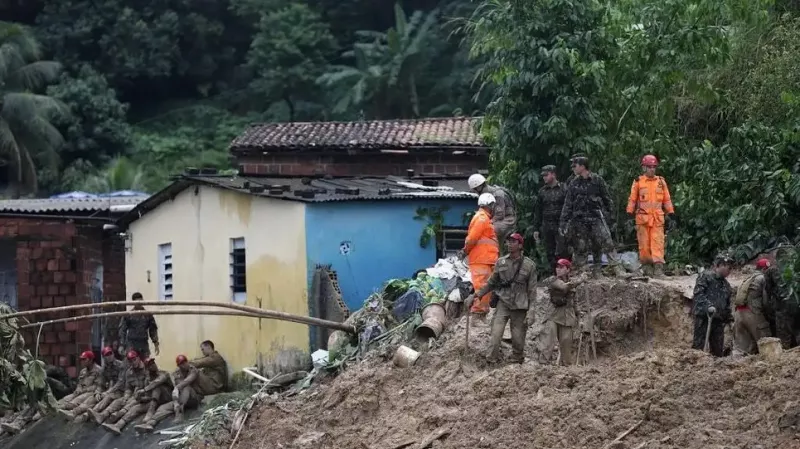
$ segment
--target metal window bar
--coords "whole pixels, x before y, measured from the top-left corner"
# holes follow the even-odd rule
[[[463,248],[465,239],[467,235],[467,229],[462,227],[445,227],[437,234],[438,245],[437,258],[444,258],[454,256],[457,252]]]

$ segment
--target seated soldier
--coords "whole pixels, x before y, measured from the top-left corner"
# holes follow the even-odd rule
[[[172,391],[172,402],[159,406],[152,418],[145,421],[142,425],[134,427],[138,430],[143,431],[152,431],[157,424],[171,415],[175,413],[175,422],[181,422],[184,418],[184,410],[187,408],[197,408],[202,400],[203,396],[198,392],[200,375],[199,371],[195,366],[191,365],[185,355],[178,355],[176,358],[176,364],[178,368],[172,373],[172,380],[174,387]]]
[[[205,396],[216,394],[224,391],[227,386],[227,366],[225,361],[219,353],[215,349],[214,342],[207,340],[201,343],[201,350],[203,357],[192,359],[191,364],[200,370],[201,375],[200,388],[200,393]]]
[[[149,358],[143,362],[147,373],[148,384],[134,395],[136,403],[111,415],[108,420],[103,426],[107,430],[119,436],[126,425],[141,415],[146,413],[145,421],[151,419],[156,410],[159,405],[170,401],[170,394],[171,386],[168,373],[164,371],[160,371],[156,363],[155,359]]]
[[[102,350],[103,364],[98,383],[95,388],[94,397],[95,403],[90,405],[89,401],[79,405],[70,411],[61,412],[69,420],[73,420],[78,423],[85,422],[88,418],[87,414],[88,410],[92,409],[98,412],[102,411],[106,408],[115,400],[122,396],[122,388],[124,377],[125,367],[125,363],[116,359],[113,349],[110,347],[106,347]]]
[[[58,401],[57,406],[59,412],[63,413],[76,408],[81,405],[91,407],[97,403],[96,394],[101,381],[101,369],[95,362],[95,357],[93,351],[84,351],[80,356],[80,360],[82,367],[78,379],[78,384],[74,392]]]
[[[101,426],[112,415],[122,410],[126,413],[139,402],[135,399],[135,394],[146,386],[148,382],[148,377],[142,360],[136,351],[129,351],[126,356],[128,367],[123,377],[125,382],[118,382],[117,390],[121,390],[123,393],[121,397],[111,402],[105,410],[99,412],[94,409],[90,409],[89,412],[97,423]]]
[[[168,414],[161,414],[165,417],[172,413],[172,402],[171,393],[174,388],[172,381],[172,375],[166,371],[160,370],[152,358],[148,366],[148,371],[150,375],[150,382],[141,393],[142,399],[149,401],[147,412],[141,424],[135,426],[135,429],[142,432],[149,432],[153,431],[156,424],[155,418],[161,406],[167,406]]]

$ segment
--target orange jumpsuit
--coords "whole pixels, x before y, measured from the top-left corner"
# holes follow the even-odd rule
[[[494,266],[499,256],[499,246],[497,236],[494,229],[490,215],[481,208],[473,217],[470,223],[463,251],[467,254],[472,283],[476,292],[485,286],[491,276]],[[472,313],[489,313],[491,292],[474,301],[471,309]]]
[[[663,178],[659,176],[649,177],[643,174],[633,182],[627,208],[627,213],[635,215],[640,262],[644,264],[664,264],[665,235],[664,231],[665,221],[665,213],[672,214],[674,210],[667,184]]]

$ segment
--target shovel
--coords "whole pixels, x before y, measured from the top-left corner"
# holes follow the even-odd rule
[[[708,321],[708,323],[705,337],[704,352],[709,353],[710,353],[710,336],[712,320],[712,315],[707,313]]]

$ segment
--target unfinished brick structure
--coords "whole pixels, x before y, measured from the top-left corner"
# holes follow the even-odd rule
[[[417,175],[467,175],[487,169],[488,163],[488,150],[477,132],[478,118],[445,118],[435,119],[350,122],[288,123],[253,125],[232,143],[230,150],[238,165],[241,175],[302,176],[326,175],[333,176],[406,176],[411,169]]]
[[[125,301],[124,240],[116,232],[103,230],[103,225],[113,220],[108,199],[81,210],[70,210],[67,200],[10,200],[0,202],[0,241],[4,242],[3,249],[3,296],[0,300],[5,300],[21,311],[105,301]],[[43,362],[63,367],[71,377],[79,372],[77,354],[88,349],[99,351],[100,342],[113,340],[116,334],[116,321],[83,320],[66,323],[56,323],[43,327],[39,339],[38,353]],[[76,316],[77,312],[60,312],[33,316],[32,321]],[[28,347],[33,351],[36,345],[38,329],[26,329],[24,335]],[[134,204],[144,198],[121,198],[113,202]],[[39,211],[48,206],[47,215]]]

